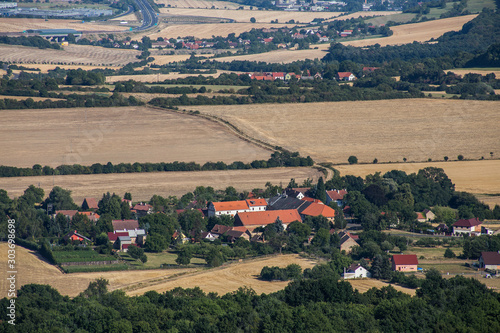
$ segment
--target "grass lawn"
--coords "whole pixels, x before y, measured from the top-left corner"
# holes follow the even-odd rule
[[[458,94],[448,94],[444,92],[428,91],[422,91],[427,97],[430,93],[433,99],[434,98],[451,98],[454,96],[461,96]]]
[[[140,260],[133,259],[127,253],[121,254],[121,258],[129,265],[134,269],[155,269],[163,267],[173,267],[177,268],[194,267],[200,267],[206,265],[206,260],[194,257],[191,260],[191,264],[187,266],[179,266],[175,261],[177,257],[176,253],[168,251],[160,253],[145,253],[148,259],[147,262],[143,264]]]
[[[444,253],[447,248],[439,246],[440,247],[430,247],[428,248],[424,247],[420,247],[412,246],[414,247],[409,247],[409,249],[403,253],[408,254],[416,254],[418,259],[419,258],[424,255],[425,259],[435,259],[444,260],[448,258],[444,258]],[[456,254],[454,255],[458,255],[463,252],[462,247],[450,247],[450,249]]]
[[[455,275],[463,273],[468,274],[477,273],[477,270],[475,268],[467,267],[465,265],[465,259],[463,263],[459,262],[427,263],[417,265],[425,270],[432,268],[434,268],[444,274],[450,273],[450,275]]]
[[[476,13],[481,12],[483,8],[487,8],[495,10],[496,6],[494,0],[468,0],[467,5],[467,10],[472,13]]]
[[[404,23],[409,22],[414,18],[416,17],[416,14],[412,13],[402,13],[400,14],[396,14],[377,17],[369,19],[365,21],[367,23],[376,25],[385,24],[390,21],[392,21],[400,23]]]

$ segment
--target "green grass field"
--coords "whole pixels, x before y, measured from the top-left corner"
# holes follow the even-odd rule
[[[179,266],[175,261],[178,255],[174,252],[166,251],[168,252],[156,253],[145,253],[148,259],[146,263],[142,263],[140,260],[132,259],[129,255],[125,253],[120,255],[123,260],[133,269],[153,269],[173,267],[177,268],[194,267],[206,266],[206,260],[194,257],[193,257],[190,265],[186,266]]]
[[[117,260],[117,258],[111,255],[102,255],[94,251],[90,250],[91,251],[53,251],[54,257],[58,263],[74,262],[78,262],[105,261]]]
[[[468,0],[467,5],[467,10],[472,13],[477,13],[481,12],[483,8],[494,9],[492,10],[496,9],[495,1],[493,0]]]
[[[129,266],[126,264],[116,264],[114,265],[96,265],[74,266],[67,266],[63,267],[63,270],[67,273],[81,273],[96,272],[115,271],[128,270]]]
[[[445,260],[444,255],[445,250],[446,251],[447,247],[421,247],[413,246],[408,248],[409,249],[403,253],[408,254],[416,254],[419,259],[422,255],[426,259],[434,259]],[[449,247],[457,256],[463,252],[462,247]]]

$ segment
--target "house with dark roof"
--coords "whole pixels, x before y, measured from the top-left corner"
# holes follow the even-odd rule
[[[109,240],[111,244],[113,244],[117,241],[119,236],[128,236],[128,232],[127,231],[123,231],[119,232],[113,231],[115,232],[108,232],[107,235]]]
[[[364,278],[371,278],[371,273],[360,264],[359,263],[355,264],[353,263],[346,269],[344,269],[344,273],[342,275],[343,279]]]
[[[295,198],[289,196],[285,194],[278,195],[268,200],[268,205],[267,210],[282,210],[295,209],[300,213],[312,203],[307,201],[306,201]]]
[[[424,214],[427,221],[431,221],[435,219],[436,217],[434,213],[430,210],[429,209],[425,209],[423,212],[423,214]]]
[[[302,200],[305,196],[306,198],[307,194],[310,190],[310,188],[288,188],[284,190],[284,194],[285,194],[290,197],[296,198]]]
[[[500,253],[498,252],[481,252],[481,255],[479,259],[479,263],[481,268],[483,268],[491,270],[500,270]]]
[[[89,198],[84,198],[83,202],[81,206],[83,211],[92,210],[96,210],[100,207],[98,207],[98,202],[95,198],[87,197]]]
[[[332,189],[333,190],[326,191],[326,203],[327,205],[331,203],[332,201],[336,203],[339,207],[343,207],[344,205],[344,197],[348,192],[344,189],[340,190]]]
[[[403,255],[393,255],[391,261],[392,259],[392,267],[393,271],[412,272],[416,272],[418,269],[418,260],[416,255],[414,254],[409,255],[405,255],[401,254]]]
[[[228,231],[232,229],[232,228],[233,227],[224,225],[217,224],[211,229],[211,233],[219,235],[223,235],[224,234]]]
[[[112,220],[112,224],[114,232],[115,231],[125,231],[139,229],[139,225],[137,220]]]
[[[461,219],[457,221],[453,224],[453,234],[457,236],[466,235],[464,234],[473,235],[479,235],[481,232],[481,226],[482,222],[476,217],[477,218],[467,219]]]
[[[359,245],[351,234],[347,232],[342,231],[338,233],[338,234],[340,238],[340,251],[344,251],[348,254],[352,252],[352,248]]]
[[[236,214],[234,225],[235,227],[242,226],[246,228],[251,232],[258,227],[264,227],[275,222],[279,218],[283,225],[285,229],[291,223],[295,221],[301,222],[302,220],[297,210],[291,209],[289,210],[271,210],[256,212],[244,212]]]
[[[70,220],[79,212],[76,210],[56,210],[54,216],[55,217],[59,214],[61,214],[68,219]]]

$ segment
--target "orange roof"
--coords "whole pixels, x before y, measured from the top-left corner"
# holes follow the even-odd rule
[[[214,207],[216,211],[225,211],[242,210],[246,210],[248,209],[248,205],[246,201],[229,201],[225,202],[213,202]]]
[[[87,197],[89,198],[84,198],[84,203],[86,202],[89,209],[98,209],[98,203],[96,199],[95,198]],[[83,202],[82,205],[83,207]]]
[[[333,200],[343,200],[345,194],[347,194],[347,192],[344,188],[344,190],[334,190],[326,191],[327,195]]]
[[[417,215],[417,219],[425,219],[424,215],[422,213],[418,212],[416,212]]]
[[[265,225],[271,224],[275,222],[278,217],[285,225],[294,221],[301,221],[301,218],[297,210],[293,209],[288,210],[259,211],[257,212],[245,212],[237,214],[237,219],[239,219],[244,226]]]
[[[248,200],[249,199],[245,200],[248,206],[248,207],[263,206],[267,206],[267,203],[265,199],[254,199]]]
[[[338,77],[341,78],[345,78],[350,76],[351,75],[353,74],[350,72],[338,72]]]
[[[302,211],[302,214],[305,215],[313,216],[317,216],[321,215],[328,218],[332,218],[335,217],[335,210],[330,207],[323,204],[313,203],[311,203],[307,208]]]
[[[246,232],[249,230],[246,227],[242,226],[235,226],[234,228],[233,226],[231,230],[242,232]]]

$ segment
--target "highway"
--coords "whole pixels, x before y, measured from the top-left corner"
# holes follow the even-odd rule
[[[142,25],[140,27],[133,29],[136,31],[140,31],[148,29],[154,26],[158,23],[158,18],[155,12],[147,0],[135,0],[136,3],[138,8],[140,9],[143,19]]]

